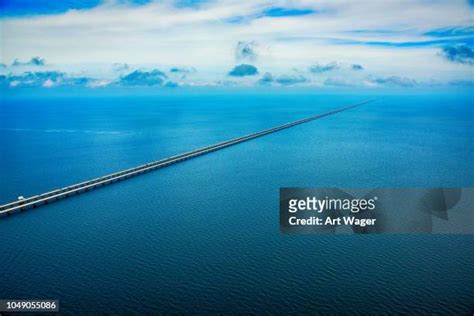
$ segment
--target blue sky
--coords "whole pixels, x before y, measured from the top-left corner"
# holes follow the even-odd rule
[[[126,85],[166,87],[189,86],[245,86],[376,87],[407,87],[470,84],[474,75],[474,6],[472,1],[460,0],[399,0],[395,1],[263,0],[246,1],[226,0],[160,0],[68,0],[1,0],[0,22],[2,31],[2,47],[0,71],[1,84],[10,88],[31,85],[49,88],[64,85],[83,85],[91,88]]]

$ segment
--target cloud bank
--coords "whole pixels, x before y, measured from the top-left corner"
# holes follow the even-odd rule
[[[80,87],[88,86],[94,82],[95,80],[91,78],[83,77],[76,77],[70,76],[63,72],[55,71],[29,72],[30,71],[17,75],[12,74],[8,75],[1,75],[1,86],[13,88],[18,87],[40,87],[49,88],[61,86],[82,86]]]
[[[45,64],[45,59],[38,57],[33,57],[28,61],[23,62],[17,59],[14,60],[12,64],[12,66],[44,66]]]
[[[337,63],[333,62],[323,65],[319,64],[317,64],[309,67],[309,71],[315,74],[318,74],[334,70],[339,68],[339,66]]]
[[[234,67],[228,74],[230,76],[237,77],[252,76],[258,74],[258,70],[255,66],[247,64],[242,64]]]
[[[121,77],[117,84],[131,86],[148,86],[163,85],[168,77],[167,77],[165,73],[159,70],[155,69],[156,70],[146,71],[136,70]]]
[[[239,41],[236,46],[235,55],[236,61],[241,62],[241,61],[254,62],[257,58],[256,45],[255,41],[247,42]]]
[[[390,77],[385,77],[371,78],[370,80],[374,83],[380,85],[386,86],[407,87],[413,87],[417,85],[417,82],[413,79],[411,79],[406,77],[392,76],[388,76]]]
[[[309,80],[305,77],[301,75],[282,75],[275,77],[271,74],[272,73],[267,72],[256,82],[260,85],[267,86],[276,84],[285,86],[296,85],[309,82]]]

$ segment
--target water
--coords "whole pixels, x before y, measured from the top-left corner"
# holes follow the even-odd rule
[[[280,234],[278,224],[278,191],[281,186],[309,187],[328,186],[353,187],[473,187],[473,95],[448,93],[427,94],[413,93],[408,95],[392,94],[370,104],[260,138],[37,209],[0,219],[0,298],[58,298],[62,312],[157,313],[168,311],[195,313],[216,313],[229,311],[250,313],[307,312],[330,312],[361,314],[369,308],[375,313],[386,311],[411,313],[470,314],[474,309],[473,236],[289,236]],[[20,195],[28,196],[204,146],[368,99],[372,94],[272,93],[176,93],[162,95],[114,96],[103,94],[23,97],[6,96],[0,110],[0,175],[0,202],[8,202]]]

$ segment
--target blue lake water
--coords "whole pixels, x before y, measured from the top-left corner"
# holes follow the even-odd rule
[[[361,236],[282,235],[279,231],[279,187],[472,187],[474,183],[473,152],[474,103],[472,93],[400,93],[387,95],[372,103],[228,148],[40,208],[0,219],[0,298],[58,298],[63,312],[156,313],[167,311],[194,313],[216,313],[229,311],[249,313],[318,313],[330,312],[360,314],[370,308],[374,312],[469,314],[474,311],[474,237],[461,235]],[[0,110],[0,203],[6,203],[20,195],[29,196],[316,114],[371,98],[371,94],[327,94],[307,92],[275,93],[205,93],[177,92],[144,96],[94,94],[72,95],[4,96]]]

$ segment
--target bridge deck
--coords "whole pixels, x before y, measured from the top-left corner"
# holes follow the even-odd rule
[[[226,141],[195,150],[142,165],[100,177],[48,192],[23,199],[14,201],[0,206],[0,215],[8,215],[13,212],[24,210],[46,204],[77,194],[91,190],[141,174],[151,171],[185,160],[192,158],[227,147],[253,139],[288,128],[327,116],[341,112],[376,100],[372,99],[360,103],[344,107],[289,123],[279,126]]]

